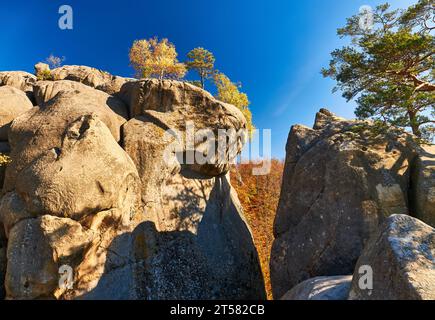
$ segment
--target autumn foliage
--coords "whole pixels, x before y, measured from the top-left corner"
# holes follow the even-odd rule
[[[169,78],[170,79],[176,79],[183,78],[187,71],[186,66],[182,63],[178,62],[175,46],[166,39],[159,40],[156,36],[154,38],[147,40],[144,39],[135,41],[130,49],[129,56],[131,65],[135,69],[137,78],[144,78],[151,77],[161,79]]]
[[[243,208],[245,216],[253,234],[255,245],[258,251],[262,270],[265,282],[268,299],[272,299],[269,268],[270,253],[273,240],[273,225],[277,206],[279,200],[284,162],[279,160],[273,159],[271,165],[271,169],[269,175],[257,176],[252,175],[252,169],[260,165],[253,163],[243,164],[239,164],[233,167],[231,173],[231,181],[238,194],[239,199]]]

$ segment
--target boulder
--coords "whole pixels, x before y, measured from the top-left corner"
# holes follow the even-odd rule
[[[316,117],[315,129],[296,125],[291,128],[286,149],[286,159],[281,194],[274,226],[275,241],[273,245],[270,264],[273,293],[275,297],[281,297],[290,289],[304,280],[318,276],[332,276],[352,273],[364,246],[386,217],[392,214],[405,214],[409,212],[408,194],[413,162],[417,153],[417,147],[410,135],[391,133],[372,135],[369,122],[354,121],[342,119],[325,110],[321,110]]]
[[[8,131],[10,127],[11,122],[20,115],[30,110],[33,106],[30,100],[29,100],[24,92],[11,86],[6,85],[0,87],[0,141],[8,141]]]
[[[47,77],[48,76],[51,78],[50,68],[48,64],[40,62],[34,65],[35,72],[35,76],[36,75],[38,79],[43,79]]]
[[[94,237],[79,261],[74,268],[74,285],[72,289],[61,291],[57,298],[69,300],[76,299],[82,300],[103,299],[110,300],[141,299],[138,287],[143,275],[136,267],[138,263],[133,254],[134,247],[131,235],[133,231],[144,218],[142,211],[133,210],[127,211],[114,208],[109,210],[103,211],[89,217],[83,221],[83,225],[94,233]]]
[[[25,201],[14,191],[13,192],[9,192],[3,195],[0,201],[0,221],[3,228],[4,235],[8,238],[9,233],[13,226],[22,220],[36,217],[36,215],[31,213],[27,210]]]
[[[36,214],[47,214],[79,220],[84,216],[112,208],[126,208],[131,206],[132,197],[136,195],[139,187],[137,171],[132,161],[112,137],[107,127],[95,116],[83,116],[73,123],[65,130],[61,144],[43,152],[19,173],[16,182],[16,191],[23,199],[29,212]]]
[[[108,107],[118,115],[117,119],[119,123],[124,123],[128,118],[128,110],[126,105],[120,100],[101,91],[93,89],[85,85],[78,82],[67,80],[62,80],[58,81],[38,81],[34,86],[34,94],[37,105],[42,106],[56,96],[60,91],[70,91],[79,94],[86,94],[93,97],[89,97],[92,101]]]
[[[122,86],[127,82],[136,81],[135,79],[130,78],[126,78],[118,76],[113,76],[111,80],[103,83],[95,87],[97,89],[107,93],[108,94],[112,95],[117,96],[121,90]]]
[[[405,215],[393,215],[388,217],[375,235],[370,239],[357,263],[349,296],[350,300],[435,300],[435,229],[412,217]],[[361,266],[369,266],[372,271],[372,287],[366,287],[371,281],[361,277],[360,270]]]
[[[118,93],[123,85],[127,82],[134,80],[134,79],[119,77],[121,76],[113,76],[107,72],[90,67],[84,66],[66,65],[61,67],[53,69],[51,72],[51,74],[54,80],[69,80],[82,83],[86,85],[105,92],[111,95],[114,95]]]
[[[145,116],[165,130],[170,129],[174,131],[182,147],[179,153],[179,158],[184,158],[182,162],[190,169],[206,177],[212,177],[222,175],[229,171],[230,166],[234,159],[240,152],[247,138],[246,131],[246,120],[240,110],[232,105],[223,103],[217,100],[209,93],[200,88],[185,82],[169,80],[147,79],[133,82],[127,82],[121,89],[119,95],[129,107],[131,117]],[[221,145],[221,153],[218,152],[219,130],[226,130],[228,137],[222,136],[223,141],[231,141],[226,145]],[[198,162],[197,152],[208,158],[208,161]],[[192,160],[188,161],[189,156]]]
[[[4,195],[0,204],[0,221],[4,227],[4,233],[8,240],[6,291],[8,298],[15,299],[53,298],[62,299],[79,298],[94,290],[100,281],[112,276],[112,271],[125,265],[128,261],[118,258],[124,255],[128,258],[128,251],[116,249],[113,243],[125,233],[132,232],[137,225],[145,219],[140,207],[140,183],[138,174],[133,162],[117,143],[104,123],[95,114],[81,116],[73,123],[63,122],[66,126],[59,143],[47,150],[43,139],[34,141],[35,154],[17,175],[14,189]],[[70,267],[73,273],[73,288],[67,290],[58,285],[59,269],[64,264]],[[111,291],[115,290],[117,283],[112,283]],[[35,243],[24,247],[22,243]],[[17,161],[14,154],[12,160]]]
[[[412,215],[435,228],[435,146],[422,145],[419,150],[418,155],[415,161],[411,183],[411,200],[413,207]]]
[[[14,188],[16,179],[18,174],[33,161],[44,153],[49,152],[61,147],[62,140],[67,128],[73,123],[85,115],[97,115],[105,125],[109,128],[112,135],[117,141],[120,139],[120,127],[125,120],[114,112],[104,103],[95,98],[94,92],[80,91],[61,91],[53,98],[46,103],[39,107],[35,107],[25,114],[18,118],[12,123],[9,137],[9,141],[12,149],[11,156],[14,160],[6,171],[4,187],[5,192],[12,190]]]
[[[26,219],[16,224],[9,233],[7,256],[7,270],[5,284],[8,299],[52,299],[56,297],[55,291],[59,289],[59,268],[63,265],[74,266],[77,260],[80,259],[86,247],[92,238],[92,232],[85,229],[77,222],[67,218],[60,218],[47,215],[43,215],[35,219]]]
[[[15,88],[25,92],[32,92],[33,88],[33,85],[37,80],[35,76],[27,72],[19,71],[4,71],[0,73],[0,86],[8,85]]]
[[[352,280],[352,275],[347,276],[318,277],[316,277],[305,281],[297,285],[283,296],[280,300],[347,300]]]
[[[107,82],[112,80],[113,76],[108,73],[98,69],[90,67],[85,66],[69,65],[65,65],[51,70],[51,73],[55,81],[60,80],[70,80],[82,83],[86,85],[90,86],[94,88]]]

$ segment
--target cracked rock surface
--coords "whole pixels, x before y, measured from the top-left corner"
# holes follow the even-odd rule
[[[40,80],[26,72],[0,72],[0,110],[7,110],[0,117],[0,124],[8,124],[4,143],[11,160],[6,169],[0,205],[0,296],[13,299],[262,299],[266,296],[256,249],[235,192],[229,183],[227,163],[183,165],[180,157],[193,151],[186,146],[186,122],[190,121],[197,128],[244,130],[247,122],[236,107],[218,102],[206,91],[177,81],[135,80],[119,77],[86,66],[64,66],[50,71],[46,65],[38,64],[34,69],[50,75],[51,80]],[[223,151],[230,158],[240,152],[245,140],[243,134]],[[169,162],[165,161],[167,146],[175,142],[177,148],[169,149]],[[66,284],[62,272],[71,269],[71,276]],[[164,135],[167,130],[177,131],[179,135]]]
[[[340,118],[323,108],[317,115],[313,129],[298,125],[292,127],[287,141],[285,166],[281,194],[274,226],[275,239],[272,250],[270,263],[272,288],[275,299],[279,298],[302,281],[319,276],[336,276],[352,274],[357,261],[370,237],[374,235],[387,217],[393,214],[406,214],[415,215],[427,223],[433,223],[433,203],[430,191],[435,187],[433,169],[434,153],[424,146],[417,145],[411,135],[394,133],[372,134],[369,122],[353,121]]]

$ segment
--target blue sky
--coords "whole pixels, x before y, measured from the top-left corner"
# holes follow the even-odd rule
[[[228,75],[233,81],[240,81],[249,97],[255,125],[260,129],[272,129],[272,156],[284,159],[287,135],[292,124],[300,123],[311,127],[316,110],[325,107],[343,117],[353,117],[353,103],[346,103],[339,93],[332,94],[333,82],[320,76],[320,69],[328,64],[330,52],[345,43],[336,36],[336,29],[344,24],[346,18],[356,13],[361,5],[375,6],[386,1],[370,0],[267,0],[231,0],[135,1],[129,0],[117,1],[41,0],[37,1],[1,1],[0,6],[0,20],[2,24],[0,32],[0,70],[22,70],[33,72],[33,64],[43,60],[51,53],[66,57],[65,64],[89,65],[117,75],[132,76],[133,70],[129,67],[128,50],[134,40],[153,36],[166,37],[176,45],[180,60],[184,60],[187,52],[197,46],[205,47],[215,54],[217,68]],[[71,5],[74,11],[74,30],[60,30],[58,26],[58,8],[64,4]],[[409,0],[391,0],[392,7],[405,7],[417,1]]]

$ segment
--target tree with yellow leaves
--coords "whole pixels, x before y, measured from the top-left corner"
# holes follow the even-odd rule
[[[155,37],[148,40],[144,39],[135,41],[130,49],[129,55],[131,66],[136,70],[136,77],[141,78],[151,77],[161,79],[178,79],[183,78],[187,70],[185,65],[177,60],[177,53],[174,45],[165,38],[159,41],[158,37]]]
[[[214,77],[214,81],[217,89],[217,94],[216,98],[223,102],[231,104],[239,108],[245,117],[247,121],[247,128],[249,137],[252,137],[253,132],[255,128],[252,122],[252,114],[249,108],[250,102],[246,93],[240,92],[239,89],[242,85],[233,83],[225,74],[221,73],[216,73]]]

